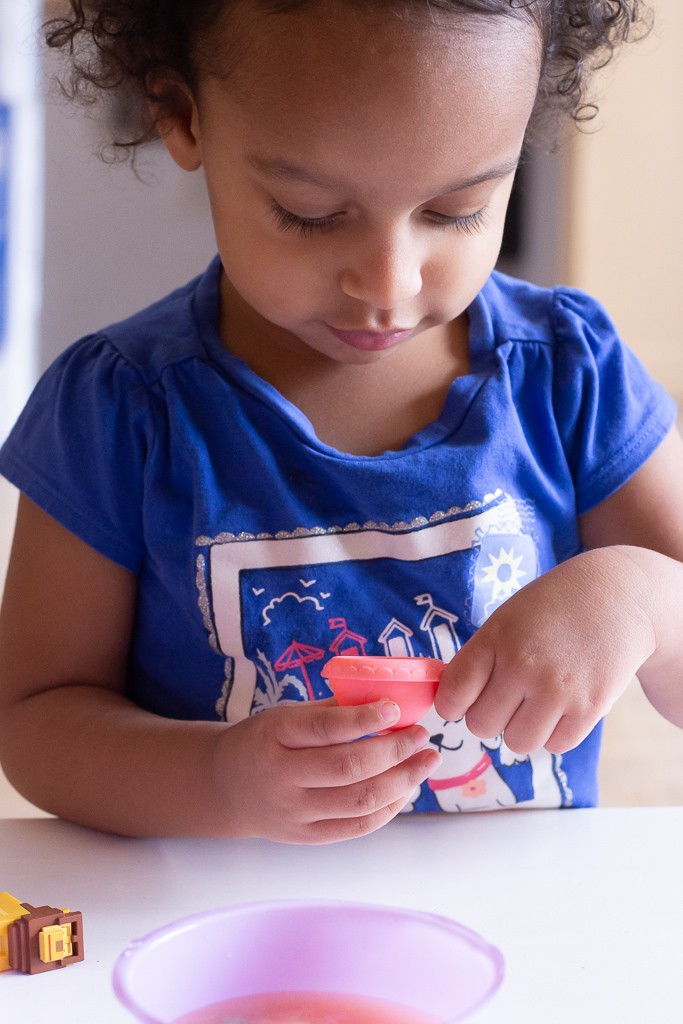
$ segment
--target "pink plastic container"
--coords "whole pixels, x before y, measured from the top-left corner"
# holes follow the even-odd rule
[[[401,711],[399,722],[388,731],[407,727],[418,722],[433,704],[438,685],[445,666],[440,660],[428,658],[354,657],[339,656],[331,659],[321,670],[321,675],[327,680],[339,704],[345,706],[371,703],[388,697],[397,703]]]
[[[473,932],[454,921],[431,914],[388,907],[330,901],[279,901],[239,905],[206,912],[173,923],[131,944],[120,956],[114,968],[113,983],[117,997],[139,1020],[151,1024],[170,1024],[185,1014],[231,998],[267,992],[294,991],[340,992],[392,1001],[433,1016],[445,1024],[481,1018],[479,1013],[501,985],[505,964],[499,951]]]

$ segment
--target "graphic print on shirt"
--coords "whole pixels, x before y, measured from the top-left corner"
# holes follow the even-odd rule
[[[461,646],[498,606],[539,573],[533,530],[533,511],[527,504],[498,491],[466,506],[391,525],[373,522],[260,535],[227,533],[198,537],[197,581],[200,605],[212,647],[225,658],[225,683],[216,708],[221,719],[232,724],[285,700],[316,700],[332,693],[320,670],[335,655],[429,656],[449,662]],[[512,756],[499,738],[482,743],[460,723],[445,723],[434,715],[427,728],[445,760],[433,785],[424,784],[412,804],[414,810],[471,810],[518,805],[559,806],[572,802],[561,768],[561,759],[548,754],[543,764]]]
[[[403,813],[415,810],[425,787],[433,793],[439,808],[446,812],[495,810],[508,807],[553,807],[566,806],[572,798],[561,764],[561,758],[542,749],[527,756],[517,755],[506,746],[501,735],[488,739],[479,739],[468,730],[463,719],[454,722],[442,720],[433,707],[420,721],[430,734],[430,743],[442,755],[442,763],[422,787],[418,787]]]

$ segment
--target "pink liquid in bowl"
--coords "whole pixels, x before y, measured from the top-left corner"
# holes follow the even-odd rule
[[[173,1024],[442,1024],[442,1019],[388,1000],[338,993],[301,991],[258,994],[230,999],[196,1010],[177,1019]]]

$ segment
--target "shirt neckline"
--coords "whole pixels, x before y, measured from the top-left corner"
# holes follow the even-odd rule
[[[253,371],[243,359],[230,353],[223,345],[218,332],[220,275],[222,271],[220,256],[216,256],[198,283],[193,299],[193,313],[201,342],[211,361],[230,377],[232,381],[276,412],[306,445],[328,457],[349,462],[374,463],[404,458],[438,443],[459,429],[475,396],[491,374],[491,356],[494,348],[492,319],[484,296],[485,286],[468,308],[470,324],[470,373],[454,379],[449,388],[444,406],[439,416],[409,438],[400,449],[385,451],[376,455],[358,455],[342,451],[321,441],[307,416],[275,388]]]

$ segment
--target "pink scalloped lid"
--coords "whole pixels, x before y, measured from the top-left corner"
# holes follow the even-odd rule
[[[445,667],[443,662],[435,658],[386,657],[382,656],[362,657],[336,656],[326,663],[320,672],[323,677],[329,679],[362,679],[366,680],[379,679],[439,681]]]

